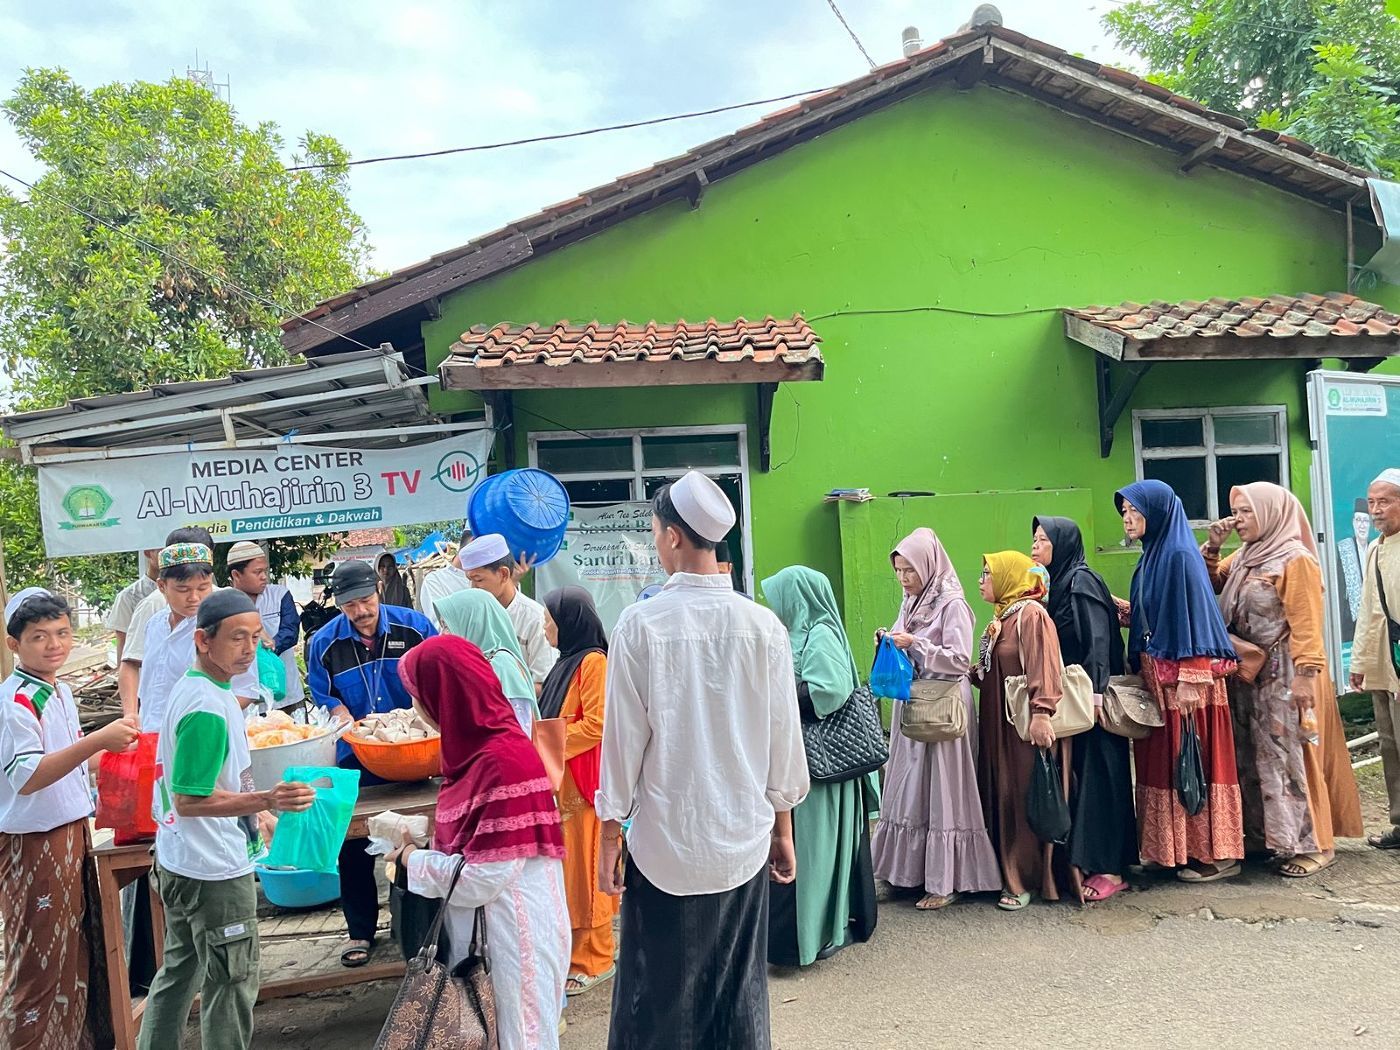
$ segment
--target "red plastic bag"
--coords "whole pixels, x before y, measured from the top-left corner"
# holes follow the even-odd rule
[[[152,810],[158,733],[142,733],[135,747],[120,753],[105,752],[100,759],[97,780],[96,828],[113,828],[115,845],[127,845],[155,838],[156,826]]]

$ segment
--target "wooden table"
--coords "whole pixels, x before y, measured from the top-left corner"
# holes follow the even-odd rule
[[[114,846],[110,831],[95,832],[94,845],[89,855],[94,866],[107,970],[108,999],[116,1050],[134,1050],[146,999],[132,1001],[124,939],[120,896],[122,888],[152,871],[151,843],[128,846]],[[362,788],[346,838],[365,838],[369,818],[390,809],[405,815],[435,815],[439,782],[426,781],[412,784],[389,784]],[[403,973],[403,962],[393,961],[282,981],[269,981],[260,988],[259,1001],[395,977]],[[151,892],[153,935],[158,964],[163,954],[164,917],[162,903],[153,886]]]

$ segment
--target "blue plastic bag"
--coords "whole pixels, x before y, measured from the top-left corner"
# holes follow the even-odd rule
[[[358,799],[360,771],[328,767],[288,767],[283,776],[284,781],[306,783],[316,790],[316,799],[310,808],[301,812],[281,813],[265,864],[269,867],[278,867],[331,874],[338,871],[338,858]]]
[[[286,698],[287,680],[286,668],[281,658],[271,649],[260,643],[258,647],[256,663],[259,683],[269,695],[274,703],[279,703]]]
[[[870,676],[869,685],[871,692],[879,697],[891,700],[908,701],[910,697],[910,688],[913,678],[913,665],[887,633],[881,637]]]

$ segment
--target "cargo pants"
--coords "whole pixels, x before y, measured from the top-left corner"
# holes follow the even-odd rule
[[[253,874],[222,881],[206,881],[187,878],[156,866],[154,876],[165,911],[164,961],[151,986],[137,1044],[139,1050],[166,1050],[180,1045],[196,992],[201,996],[200,1026],[203,1050],[248,1050],[252,1043],[253,1011],[258,992],[260,948],[256,916],[257,898]]]

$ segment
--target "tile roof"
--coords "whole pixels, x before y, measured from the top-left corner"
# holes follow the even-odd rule
[[[688,322],[632,324],[628,322],[573,324],[565,320],[551,326],[498,324],[490,329],[477,325],[453,344],[442,366],[444,387],[512,386],[511,377],[502,373],[590,366],[619,365],[659,369],[663,365],[726,364],[739,367],[755,381],[820,377],[823,366],[818,336],[799,314],[790,318],[750,320]],[[614,385],[600,382],[601,377],[583,378],[582,385]],[[686,373],[692,383],[708,381],[692,370]],[[650,380],[631,372],[637,386]],[[665,382],[658,370],[655,381]]]
[[[462,245],[358,287],[283,322],[283,344],[294,353],[336,342],[336,337],[307,323],[312,320],[338,333],[373,332],[373,325],[434,298],[678,197],[697,199],[706,182],[712,183],[812,137],[932,86],[937,79],[953,75],[1027,95],[1077,117],[1179,154],[1187,167],[1202,163],[1224,168],[1338,209],[1365,197],[1367,172],[1285,134],[1250,128],[1238,118],[1214,111],[1127,71],[1096,63],[1002,26],[981,26],[943,39],[907,58],[891,62],[849,82],[808,97],[735,132],[541,210]]]
[[[1251,297],[1170,303],[1158,300],[1147,304],[1125,302],[1116,307],[1092,306],[1065,311],[1067,316],[1078,318],[1139,343],[1162,339],[1173,340],[1201,337],[1234,336],[1247,339],[1254,338],[1400,336],[1400,315],[1350,294],[1330,293],[1321,295]]]

